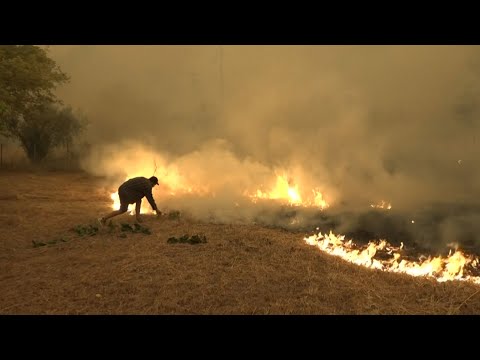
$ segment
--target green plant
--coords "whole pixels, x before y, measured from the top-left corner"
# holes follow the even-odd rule
[[[48,245],[45,243],[32,240],[33,246],[35,248],[44,246]]]
[[[167,239],[167,243],[173,244],[176,243],[186,243],[194,245],[195,244],[205,243],[207,242],[206,237],[205,235],[199,236],[201,235],[194,235],[190,237],[187,234],[180,237],[181,238],[171,237]]]
[[[98,226],[94,225],[78,225],[72,230],[75,232],[80,236],[93,236],[97,234],[99,230]]]

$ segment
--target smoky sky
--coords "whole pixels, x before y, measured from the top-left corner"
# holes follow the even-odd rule
[[[127,144],[138,144],[168,159],[191,159],[189,168],[194,173],[202,172],[202,181],[221,181],[228,169],[231,185],[236,174],[245,183],[266,169],[284,168],[308,184],[322,187],[336,204],[354,208],[384,199],[390,201],[396,209],[412,209],[434,202],[475,202],[480,194],[479,139],[480,49],[476,46],[50,46],[50,54],[71,78],[71,82],[58,90],[61,99],[86,113],[90,123],[87,138],[94,148],[111,147],[110,157],[96,158],[96,163],[106,164],[114,155],[130,149]]]

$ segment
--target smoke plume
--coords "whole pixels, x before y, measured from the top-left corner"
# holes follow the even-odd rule
[[[124,177],[153,172],[155,159],[165,178],[175,176],[182,185],[204,188],[216,196],[172,196],[170,206],[185,206],[197,215],[205,214],[215,219],[256,221],[263,210],[248,211],[253,204],[242,205],[244,191],[274,184],[277,173],[282,172],[305,192],[318,187],[331,206],[325,213],[337,222],[336,229],[347,232],[362,228],[367,232],[395,234],[431,245],[459,241],[478,242],[476,200],[480,194],[480,169],[476,166],[480,147],[477,136],[479,124],[480,53],[478,46],[51,46],[50,54],[71,77],[71,83],[58,90],[62,99],[84,111],[90,120],[88,138],[93,150],[83,165],[92,173],[111,176],[118,184]],[[297,210],[297,221],[309,226],[322,221],[319,213],[301,215]],[[392,203],[392,209],[374,217],[370,205],[382,200]]]

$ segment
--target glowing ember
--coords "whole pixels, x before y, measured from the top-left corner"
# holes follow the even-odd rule
[[[413,276],[421,276],[433,278],[440,282],[455,280],[472,282],[476,284],[480,284],[480,277],[465,275],[465,271],[468,267],[477,268],[479,264],[479,258],[471,255],[466,255],[462,252],[458,250],[446,257],[438,257],[421,259],[417,262],[405,259],[401,259],[401,253],[403,246],[395,247],[389,244],[384,240],[377,242],[371,242],[362,250],[355,245],[352,240],[344,241],[345,237],[335,235],[330,232],[330,234],[324,234],[320,233],[304,238],[307,244],[318,247],[321,250],[335,256],[338,256],[345,260],[358,265],[379,270],[400,273],[404,273]],[[390,259],[376,259],[375,256],[378,251],[382,251],[389,255]]]
[[[383,209],[390,210],[392,208],[391,204],[386,202],[382,200],[379,204],[371,204],[370,206],[373,208]]]

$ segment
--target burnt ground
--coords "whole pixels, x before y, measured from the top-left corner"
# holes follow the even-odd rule
[[[111,227],[96,228],[96,217],[111,210],[110,191],[103,180],[84,173],[40,172],[31,173],[1,171],[0,180],[0,314],[480,314],[480,286],[462,282],[439,283],[432,280],[382,272],[356,266],[320,252],[303,241],[304,231],[300,229],[292,230],[264,224],[237,225],[206,223],[180,216],[146,217],[142,228],[135,228],[133,217],[126,215],[116,218]],[[180,239],[184,235],[205,237],[206,243],[191,244],[168,241],[172,238]]]

